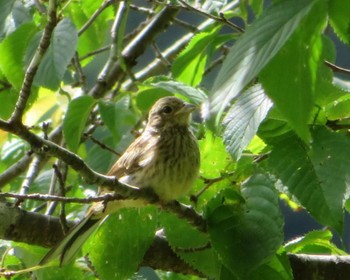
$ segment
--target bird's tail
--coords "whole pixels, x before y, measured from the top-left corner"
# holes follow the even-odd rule
[[[92,214],[87,216],[71,229],[71,230],[61,241],[46,254],[39,264],[41,266],[47,264],[53,260],[59,258],[60,266],[64,265],[72,261],[75,255],[81,247],[91,234],[101,223],[105,219],[101,218],[97,218]]]

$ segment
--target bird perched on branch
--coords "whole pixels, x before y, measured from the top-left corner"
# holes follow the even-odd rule
[[[175,97],[165,97],[158,100],[150,110],[147,124],[144,131],[127,149],[111,168],[107,175],[116,177],[122,183],[141,188],[151,188],[163,202],[174,200],[187,193],[194,183],[198,175],[200,160],[199,148],[195,137],[189,128],[190,114],[196,107]],[[122,207],[138,207],[146,204],[145,200],[130,200],[123,201],[117,200],[106,203],[100,202],[93,204],[84,219],[80,222],[65,236],[61,242],[48,252],[46,256],[41,260],[40,265],[46,264],[59,257],[60,265],[70,262],[76,253],[91,234],[102,222],[106,216]],[[98,194],[112,193],[116,191],[108,187],[101,186]]]

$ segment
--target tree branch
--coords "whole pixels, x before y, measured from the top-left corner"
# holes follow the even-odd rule
[[[122,52],[122,54],[126,67],[131,68],[136,64],[136,58],[142,54],[145,50],[147,46],[151,43],[156,35],[162,31],[167,26],[174,16],[178,11],[178,8],[171,6],[165,6],[160,12],[153,16],[140,32],[129,42]],[[98,79],[94,87],[90,90],[89,95],[93,96],[96,98],[100,98],[104,93],[112,88],[116,81],[121,81],[121,77],[125,74],[119,62],[114,63],[108,74]]]
[[[34,78],[44,54],[49,46],[53,30],[57,23],[56,6],[56,0],[50,0],[49,2],[47,14],[48,22],[45,28],[39,43],[39,45],[25,73],[24,79],[15,108],[15,109],[10,118],[10,123],[16,123],[22,121],[23,114],[27,105],[27,102],[31,92],[31,88],[34,80]]]
[[[0,239],[10,240],[18,242],[23,242],[44,247],[52,247],[63,238],[63,232],[60,223],[59,218],[43,215],[38,213],[28,212],[19,208],[15,208],[11,204],[0,202],[0,215],[2,222],[0,225]],[[317,279],[338,280],[343,280],[345,275],[350,275],[350,256],[290,254],[288,256],[293,272],[294,280],[314,279],[317,274]],[[156,235],[151,246],[147,251],[140,266],[148,266],[157,269],[201,276],[201,273],[195,270],[176,255],[169,245],[166,238]],[[73,226],[75,222],[69,221],[69,227]]]

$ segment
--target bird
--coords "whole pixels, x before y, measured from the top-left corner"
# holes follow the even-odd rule
[[[146,127],[139,137],[135,139],[111,168],[107,174],[109,176],[115,176],[120,183],[139,188],[150,188],[158,196],[159,200],[166,203],[179,198],[189,192],[198,176],[200,164],[200,153],[198,143],[196,138],[190,129],[190,115],[197,107],[174,96],[168,96],[159,99],[152,107],[149,112]],[[38,265],[43,266],[58,258],[60,266],[71,262],[83,244],[105,219],[110,214],[123,207],[141,207],[148,204],[141,199],[134,200],[128,199],[111,201],[107,203],[97,202],[91,206],[84,218],[68,232],[66,236],[44,256]],[[98,191],[99,195],[112,194],[118,191],[110,187],[100,186]]]

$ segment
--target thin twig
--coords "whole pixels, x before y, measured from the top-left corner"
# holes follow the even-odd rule
[[[155,42],[153,41],[151,45],[152,45],[153,48],[157,58],[160,59],[166,68],[170,69],[171,65],[171,64],[163,55],[161,51]]]
[[[38,175],[40,170],[41,162],[42,161],[44,157],[41,155],[36,155],[32,160],[30,165],[29,166],[26,176],[21,186],[19,194],[20,193],[21,195],[25,195],[28,191],[30,187]],[[24,201],[20,199],[16,201],[15,205],[18,206]]]
[[[91,135],[89,135],[85,134],[86,138],[87,137],[93,142],[101,147],[101,148],[111,152],[119,157],[122,155],[116,151],[105,144],[101,142],[95,138]]]
[[[222,12],[220,13],[220,17],[215,16],[206,12],[196,8],[193,6],[182,0],[178,0],[179,3],[185,8],[189,10],[197,13],[201,15],[212,19],[216,21],[217,22],[224,24],[228,26],[234,30],[240,32],[240,33],[244,33],[244,29],[233,23],[227,20]]]
[[[27,170],[27,169],[29,165],[32,161],[32,153],[26,153],[23,157],[1,174],[0,175],[0,189],[4,187],[9,182]],[[59,126],[51,132],[48,137],[51,142],[57,143],[61,140],[62,134],[62,126]],[[41,165],[45,164],[47,162],[48,158],[47,157],[41,161]]]
[[[133,11],[134,10],[138,12],[144,13],[148,15],[153,15],[156,13],[151,9],[149,9],[144,7],[138,6],[131,4],[130,3],[130,7]]]
[[[75,54],[72,60],[72,64],[75,69],[76,74],[78,81],[77,80],[77,85],[80,85],[83,90],[83,92],[86,92],[86,77],[83,71],[82,66],[81,66],[78,52],[75,52]]]
[[[93,14],[89,19],[82,27],[78,32],[78,36],[81,36],[89,27],[103,11],[111,5],[112,5],[115,0],[105,0],[101,5]]]
[[[22,120],[23,114],[27,105],[27,102],[31,92],[31,88],[34,80],[34,78],[44,54],[49,46],[53,30],[57,23],[56,6],[56,0],[49,0],[47,15],[48,19],[48,23],[46,25],[44,31],[40,40],[39,45],[26,71],[21,89],[19,95],[19,97],[16,103],[15,108],[10,118],[11,123],[21,122]]]
[[[325,60],[324,62],[326,66],[328,66],[333,72],[337,72],[346,74],[350,74],[350,70],[345,68],[340,67],[330,62]]]
[[[233,175],[235,173],[233,172],[229,172],[231,173],[226,173],[221,175],[220,177],[214,178],[201,178],[203,181],[205,185],[204,187],[195,194],[193,195],[191,195],[190,200],[196,204],[200,196],[214,184],[223,180]]]
[[[0,193],[0,197],[3,198],[14,198],[24,200],[30,200],[43,201],[47,202],[50,201],[54,201],[68,203],[89,204],[96,202],[106,201],[119,200],[123,198],[119,195],[107,194],[101,196],[84,198],[68,197],[59,196],[55,195],[41,194],[35,193],[37,194],[28,194],[24,195],[15,193]]]
[[[98,49],[86,54],[86,55],[80,57],[80,61],[82,61],[88,58],[97,54],[99,54],[110,50],[111,46],[109,45],[102,47]]]
[[[176,14],[178,12],[178,8],[168,5],[162,9],[159,13],[155,14],[152,18],[148,19],[145,24],[141,24],[143,27],[126,46],[123,50],[122,55],[127,69],[129,69],[135,65],[137,57],[139,57],[144,52],[146,48],[155,37],[159,33],[165,28]],[[99,98],[102,96],[115,85],[116,82],[121,82],[124,80],[125,72],[120,63],[115,63],[112,68],[104,79],[98,79],[93,88],[90,90],[89,95]]]
[[[65,180],[65,176],[61,173],[57,164],[54,164],[53,166],[54,172],[56,176],[59,186],[59,195],[63,197],[67,196],[66,195]],[[65,234],[67,233],[69,229],[66,218],[65,209],[65,202],[61,202],[61,209],[59,217],[61,226],[64,233]]]
[[[192,253],[204,251],[209,249],[213,247],[212,246],[210,242],[209,242],[204,245],[199,247],[191,248],[185,248],[177,247],[173,248],[176,253]]]
[[[172,45],[162,52],[163,56],[169,61],[173,61],[177,54],[187,46],[189,41],[192,39],[195,32],[189,32],[183,36],[175,42]],[[156,75],[162,73],[164,70],[163,63],[157,58],[152,61],[148,63],[146,67],[138,71],[135,75],[136,79],[139,81],[145,80],[148,77]],[[215,24],[215,20],[209,18],[198,25],[196,32],[200,32],[212,25]],[[224,11],[235,9],[239,5],[239,1],[233,1],[224,6],[221,12],[226,12]],[[131,80],[128,80],[123,83],[123,89],[127,90],[132,88],[133,84]]]

